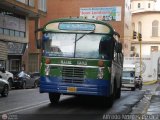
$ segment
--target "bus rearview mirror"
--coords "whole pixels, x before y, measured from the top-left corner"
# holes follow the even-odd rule
[[[119,43],[119,49],[121,53],[122,51],[122,45],[123,44]]]
[[[117,53],[121,53],[122,51],[122,44],[121,43],[117,43],[115,47],[116,47],[116,51]]]

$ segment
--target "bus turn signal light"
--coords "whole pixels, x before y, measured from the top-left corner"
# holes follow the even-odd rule
[[[46,64],[50,64],[51,62],[52,61],[48,58],[46,58],[45,62]]]
[[[104,67],[104,61],[103,60],[99,60],[98,63],[99,68],[100,67]]]

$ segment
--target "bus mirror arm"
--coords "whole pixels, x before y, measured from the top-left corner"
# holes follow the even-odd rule
[[[38,28],[40,29],[35,30],[35,34],[43,30],[43,28]]]
[[[118,36],[120,39],[120,34],[116,32],[113,33]]]

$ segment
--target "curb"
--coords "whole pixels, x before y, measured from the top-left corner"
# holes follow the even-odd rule
[[[152,111],[149,110],[152,106],[152,104],[154,104],[158,101],[160,100],[160,95],[159,97],[160,93],[159,95],[160,92],[158,92],[160,89],[160,84],[158,84],[157,88],[156,86],[154,93],[155,91],[155,93],[151,95],[150,103],[147,110],[147,114],[154,114],[152,112]],[[153,111],[154,112],[157,112],[158,111]],[[157,90],[158,94],[156,92]],[[158,113],[158,115],[159,114],[159,110]],[[154,113],[156,114],[157,114],[157,113]],[[159,120],[158,118],[157,120]],[[157,102],[157,104],[158,104],[158,103]],[[160,116],[159,117],[160,119]]]
[[[157,83],[157,80],[153,80],[151,81],[143,82],[144,85],[149,85]]]

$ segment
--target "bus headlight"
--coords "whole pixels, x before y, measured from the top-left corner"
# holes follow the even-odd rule
[[[50,67],[48,65],[47,67],[46,65],[45,70],[46,75],[49,75],[50,71]]]
[[[130,83],[134,83],[134,80],[132,79],[131,78]]]
[[[103,79],[104,73],[104,67],[99,67],[98,72],[98,76],[97,74],[98,79]]]

